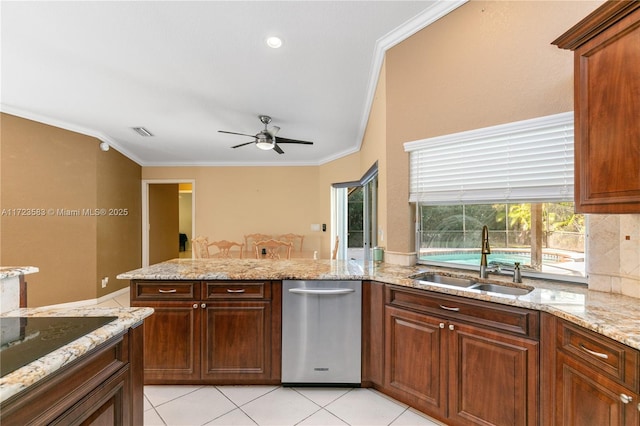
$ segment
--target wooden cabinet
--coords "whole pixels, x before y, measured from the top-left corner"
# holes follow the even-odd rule
[[[145,334],[145,384],[187,383],[246,384],[265,384],[278,383],[280,378],[281,340],[280,336],[281,286],[267,281],[209,281],[205,282],[171,281],[131,281],[131,306],[147,306],[155,308],[155,313],[147,319]]]
[[[385,301],[384,296],[385,284],[377,282],[364,281],[362,285],[362,296],[363,300],[362,313],[363,320],[362,327],[362,386],[368,387],[373,386],[382,386],[384,381],[384,339],[385,331],[384,324],[385,318],[384,311]]]
[[[75,425],[143,425],[142,344],[143,334],[143,326],[139,325],[122,335],[111,339],[88,354],[79,358],[71,364],[30,387],[23,392],[3,402],[0,408],[0,423],[8,425],[46,424]]]
[[[149,317],[146,322],[144,341],[145,349],[144,372],[146,384],[183,381],[196,381],[200,379],[200,342],[202,315],[199,301],[175,303],[169,306],[161,302],[150,302],[139,304],[131,302],[131,306],[148,306],[154,308],[154,314]]]
[[[539,315],[534,311],[388,285],[386,293],[385,322],[385,372],[384,391],[392,396],[452,425],[490,424],[495,425],[538,425],[538,407]]]
[[[450,322],[448,328],[449,367],[448,418],[454,424],[531,425],[538,425],[538,392],[539,386],[538,375],[539,341],[494,331],[475,326]]]
[[[387,305],[385,309],[385,373],[384,388],[389,394],[422,411],[441,419],[446,419],[447,363],[447,343],[444,320],[423,314]]]
[[[278,383],[281,375],[280,356],[281,351],[280,316],[281,285],[273,285],[268,282],[204,282],[203,286],[206,309],[204,310],[203,327],[202,378],[219,383],[238,384],[247,383]]]
[[[636,426],[640,425],[639,404],[639,352],[631,348],[571,323],[559,319],[552,321],[554,328],[551,335],[555,344],[555,408],[553,425],[574,426],[590,424],[602,426]]]
[[[640,115],[640,14],[640,1],[608,1],[552,43],[559,47],[574,50],[575,155],[575,199],[576,211],[583,213],[640,213]]]

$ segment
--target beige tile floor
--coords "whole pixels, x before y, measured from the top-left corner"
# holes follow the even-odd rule
[[[145,386],[145,403],[144,426],[166,425],[174,426],[219,425],[274,425],[278,426],[293,425],[316,425],[321,426],[344,425],[358,425],[369,426],[382,425],[405,426],[432,426],[441,425],[414,410],[371,389],[347,388],[286,388],[274,386]]]
[[[280,426],[293,425],[314,425],[318,426],[349,425],[375,426],[380,425],[407,426],[439,426],[443,424],[425,416],[417,411],[372,389],[355,388],[255,386],[195,386],[147,385],[144,389],[144,426],[166,425],[173,426],[222,425]],[[102,302],[98,306],[129,307],[129,293],[124,293]]]

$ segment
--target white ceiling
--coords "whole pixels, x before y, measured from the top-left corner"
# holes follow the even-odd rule
[[[81,1],[59,2],[1,1],[1,67],[0,106],[2,111],[98,137],[142,165],[318,165],[357,151],[361,143],[384,51],[459,5],[460,1],[110,1],[103,2]],[[218,130],[255,134],[264,127],[257,117],[262,113],[273,117],[272,125],[281,127],[279,137],[314,141],[314,146],[282,145],[285,155],[258,149],[253,145],[231,150],[233,145],[251,141],[249,137],[221,134]],[[281,36],[285,44],[279,49],[268,48],[264,41],[269,35]],[[145,126],[155,136],[143,138],[130,128]]]

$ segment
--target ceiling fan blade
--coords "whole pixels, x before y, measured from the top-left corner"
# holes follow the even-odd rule
[[[312,145],[313,145],[313,142],[307,141],[297,140],[280,137],[278,137],[277,139],[276,137],[277,143],[299,144]]]
[[[276,135],[280,129],[280,127],[276,126],[274,126],[267,130],[267,131],[272,137]]]
[[[256,142],[253,141],[249,142],[233,146],[230,148],[236,148],[251,144],[255,143]]]
[[[275,143],[273,150],[277,152],[279,154],[284,154],[284,151],[276,144]]]
[[[220,130],[217,132],[223,133],[237,135],[246,136],[254,138],[257,136],[248,134],[233,132]]]

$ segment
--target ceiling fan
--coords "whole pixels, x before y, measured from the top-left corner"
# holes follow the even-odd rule
[[[280,137],[276,138],[276,135],[280,128],[281,127],[275,126],[268,128],[268,124],[272,121],[271,116],[261,115],[259,117],[260,121],[264,124],[265,128],[255,135],[219,130],[220,133],[232,134],[251,137],[256,140],[236,145],[231,148],[236,148],[255,143],[257,147],[263,150],[268,150],[272,149],[280,154],[284,154],[284,152],[279,146],[279,144],[296,144],[313,145],[313,142],[291,139]]]

